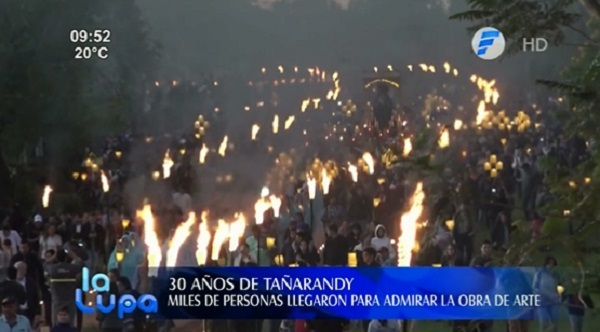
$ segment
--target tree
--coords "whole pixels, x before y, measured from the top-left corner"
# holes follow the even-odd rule
[[[133,0],[108,2],[52,0],[46,1],[10,1],[0,3],[0,27],[3,32],[0,38],[0,130],[0,185],[10,190],[3,190],[0,205],[10,202],[14,174],[23,171],[24,159],[37,146],[44,146],[43,165],[40,169],[43,176],[58,180],[67,168],[72,168],[86,146],[90,146],[97,136],[120,131],[132,125],[135,111],[141,107],[141,99],[144,93],[142,82],[145,75],[151,76],[156,52],[154,46],[149,43],[143,22]],[[94,58],[88,60],[74,59],[75,46],[95,46],[88,43],[73,43],[70,39],[70,33],[73,29],[91,31],[99,29],[111,31],[111,42],[106,44],[109,49],[109,59],[105,60]]]
[[[507,256],[507,260],[514,262],[525,254],[533,252],[543,246],[563,247],[569,255],[571,265],[580,268],[582,276],[580,287],[593,294],[600,291],[598,280],[590,277],[598,274],[600,270],[600,257],[597,246],[590,237],[600,229],[600,206],[596,203],[600,198],[600,165],[597,160],[600,137],[600,116],[597,111],[600,105],[600,96],[597,92],[600,87],[600,30],[598,25],[600,16],[600,2],[596,0],[569,0],[548,2],[505,0],[501,1],[487,0],[467,0],[471,10],[454,15],[450,18],[473,22],[472,30],[485,26],[493,26],[501,30],[507,39],[510,52],[517,52],[522,38],[544,37],[554,45],[577,45],[581,48],[569,68],[563,74],[564,82],[555,82],[539,79],[539,83],[560,92],[566,100],[555,115],[560,121],[565,139],[586,142],[588,153],[593,156],[581,161],[573,161],[569,168],[549,158],[540,163],[546,174],[545,182],[558,197],[557,203],[547,207],[548,216],[542,238],[531,244],[515,243]],[[564,230],[568,227],[571,236],[564,236]],[[574,44],[574,38],[582,41]],[[586,25],[585,18],[590,18]]]

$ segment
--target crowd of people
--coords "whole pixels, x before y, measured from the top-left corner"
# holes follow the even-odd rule
[[[1,331],[29,331],[46,325],[53,331],[82,331],[83,317],[73,300],[73,295],[81,283],[80,274],[83,266],[99,272],[107,272],[111,282],[109,294],[139,294],[151,291],[144,251],[129,253],[125,259],[117,259],[116,254],[143,236],[143,221],[134,218],[134,213],[124,208],[125,200],[118,196],[124,178],[135,171],[122,159],[114,159],[115,151],[127,151],[134,138],[126,134],[122,139],[110,139],[102,155],[112,183],[111,196],[103,195],[97,180],[87,182],[85,212],[78,211],[28,217],[17,205],[5,216],[0,234],[0,292],[2,303]],[[431,183],[438,195],[427,203],[426,217],[429,221],[419,239],[420,248],[413,257],[412,265],[450,267],[470,266],[481,267],[503,265],[502,259],[517,229],[514,223],[516,213],[521,214],[528,227],[532,239],[539,236],[545,220],[544,207],[556,200],[544,184],[544,173],[537,163],[544,156],[553,156],[562,166],[572,168],[590,156],[580,139],[562,139],[558,129],[548,127],[512,137],[493,131],[474,142],[466,135],[453,136],[454,149],[439,181]],[[396,240],[402,231],[398,221],[410,198],[408,193],[413,184],[410,168],[401,161],[393,165],[377,165],[377,173],[353,179],[343,167],[333,180],[318,209],[309,202],[306,183],[294,184],[294,194],[285,196],[281,211],[267,210],[260,225],[249,225],[235,256],[209,264],[241,266],[351,266],[366,267],[397,266]],[[555,272],[557,260],[546,247],[548,257],[533,279],[533,288],[544,298],[544,306],[535,317],[545,331],[558,331],[558,318],[568,315],[572,332],[582,332],[585,314],[593,305],[591,297],[582,292],[559,294],[557,285],[564,282]],[[289,321],[238,320],[229,322],[206,321],[203,328],[211,331],[262,332],[266,328],[271,332],[340,332],[349,329],[376,332],[418,331],[419,322],[384,320],[353,322],[342,320]],[[187,218],[186,214],[198,208],[192,202],[188,167],[191,159],[180,158],[174,166],[182,172],[175,172],[163,189],[171,191],[152,207],[158,221],[157,232],[166,244],[173,229]],[[120,320],[115,314],[96,316],[101,331],[139,331],[155,329],[170,330],[174,324],[134,313]],[[370,147],[377,160],[390,149],[401,155],[401,139],[382,142],[377,130],[368,125],[369,132],[361,133],[350,130],[357,139],[347,140],[362,148]],[[450,330],[489,332],[500,323],[489,321],[452,321]],[[497,176],[491,176],[484,164],[491,153],[506,166]],[[524,332],[530,330],[531,319],[506,322],[509,332]],[[385,131],[386,138],[412,130],[392,121]],[[527,257],[522,257],[520,265],[539,265]],[[383,118],[388,118],[392,111],[385,109]],[[348,160],[339,160],[337,164],[344,165]],[[176,144],[185,144],[185,140],[177,140]],[[369,140],[362,147],[361,140]]]

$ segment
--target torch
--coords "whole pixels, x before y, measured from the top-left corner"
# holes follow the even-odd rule
[[[314,215],[313,210],[314,200],[316,196],[316,185],[317,187],[316,179],[309,173],[307,176],[308,193],[309,197],[309,204],[310,222],[311,230],[313,227]]]

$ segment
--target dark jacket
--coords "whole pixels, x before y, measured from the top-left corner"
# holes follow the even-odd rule
[[[346,266],[347,264],[348,256],[347,243],[345,238],[339,234],[334,237],[328,237],[325,242],[323,250],[323,264],[330,266]]]
[[[78,329],[74,327],[73,327],[68,323],[62,323],[54,326],[51,330],[51,332],[78,332]]]

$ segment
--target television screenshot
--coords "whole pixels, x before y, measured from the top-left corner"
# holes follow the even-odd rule
[[[79,0],[0,0],[0,328],[0,332],[545,332],[597,332],[600,328],[600,203],[600,0]]]

